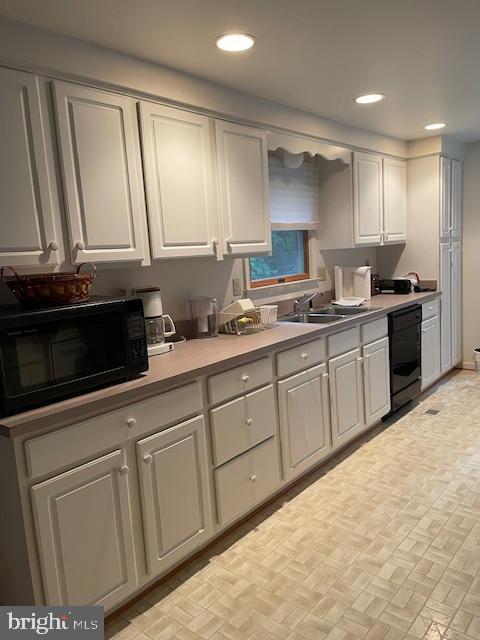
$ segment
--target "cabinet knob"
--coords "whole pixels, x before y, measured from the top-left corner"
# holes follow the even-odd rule
[[[153,461],[153,456],[150,454],[148,454],[143,457],[144,464],[151,464]]]
[[[232,244],[232,240],[229,238],[228,237],[225,241],[226,245],[228,251],[231,252],[232,248],[231,246]]]
[[[121,475],[127,475],[129,472],[129,467],[126,465],[124,465],[120,467],[119,471]]]
[[[126,422],[129,428],[133,428],[135,427],[137,422],[135,418],[128,418]]]
[[[323,376],[323,377],[326,381],[327,379],[328,381],[329,375],[328,373],[324,373]]]
[[[76,242],[75,247],[77,250],[81,250],[81,251],[85,250],[86,246],[84,242],[80,240]]]
[[[358,357],[357,360],[359,363],[362,363],[364,359],[362,358],[364,357]]]
[[[252,418],[248,418],[246,421],[246,423],[249,427],[250,426],[253,424],[253,420]]]
[[[305,352],[301,354],[301,358],[305,360],[308,359],[309,355],[309,354]]]
[[[450,232],[453,231],[453,225],[450,225],[448,229],[449,229]]]
[[[245,374],[244,376],[243,374],[241,378],[242,382],[247,383],[249,381],[250,377],[249,375]]]
[[[48,247],[51,251],[55,252],[59,250],[59,243],[55,240],[53,240],[49,243]]]
[[[257,478],[257,475],[253,474],[249,477],[249,478],[251,482],[256,482]]]

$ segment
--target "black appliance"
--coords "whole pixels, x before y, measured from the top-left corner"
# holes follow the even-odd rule
[[[417,304],[388,314],[389,340],[391,409],[390,415],[418,395],[421,389],[421,321],[422,317],[421,306]]]
[[[405,294],[411,293],[411,281],[408,279],[394,278],[392,279],[379,279],[378,284],[379,292],[382,293]]]
[[[88,302],[56,307],[28,310],[14,305],[0,308],[0,415],[7,415],[24,411],[34,407],[54,402],[101,387],[129,379],[148,369],[148,360],[142,300],[138,298],[108,299],[92,299]]]

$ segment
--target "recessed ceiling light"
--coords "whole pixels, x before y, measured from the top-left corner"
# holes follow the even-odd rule
[[[240,52],[251,48],[255,43],[255,38],[249,34],[241,33],[232,33],[230,34],[226,34],[218,37],[215,42],[217,47],[225,51],[232,52]]]
[[[436,130],[444,128],[446,125],[446,123],[434,123],[424,126],[425,130]]]
[[[375,103],[381,101],[385,99],[385,95],[378,93],[374,93],[370,94],[367,94],[361,95],[356,98],[355,97],[355,102],[359,103],[360,104],[370,104]]]

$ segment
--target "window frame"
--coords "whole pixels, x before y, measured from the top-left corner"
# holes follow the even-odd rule
[[[251,256],[246,259],[248,274],[248,287],[252,289],[303,281],[311,279],[311,275],[310,271],[311,267],[310,252],[310,235],[308,230],[297,229],[296,231],[302,231],[303,235],[304,259],[305,272],[272,278],[268,278],[260,280],[251,280],[250,258],[256,256]],[[289,230],[292,231],[295,229],[284,229],[285,231]],[[272,228],[272,232],[276,230]]]

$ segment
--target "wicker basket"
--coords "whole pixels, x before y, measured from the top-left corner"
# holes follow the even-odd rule
[[[247,335],[261,331],[264,327],[261,318],[261,313],[259,308],[255,308],[245,312],[240,316],[237,314],[231,314],[222,313],[222,324],[218,330],[222,333],[237,335]],[[231,320],[227,319],[230,314],[232,317]]]
[[[0,276],[9,287],[19,301],[22,306],[35,307],[64,305],[88,301],[92,284],[96,274],[96,267],[91,263],[81,263],[75,273],[62,272],[49,274],[29,275],[19,275],[13,267],[3,267],[0,271]],[[81,268],[88,264],[91,271],[80,273]],[[10,270],[14,276],[4,276],[5,270]]]

